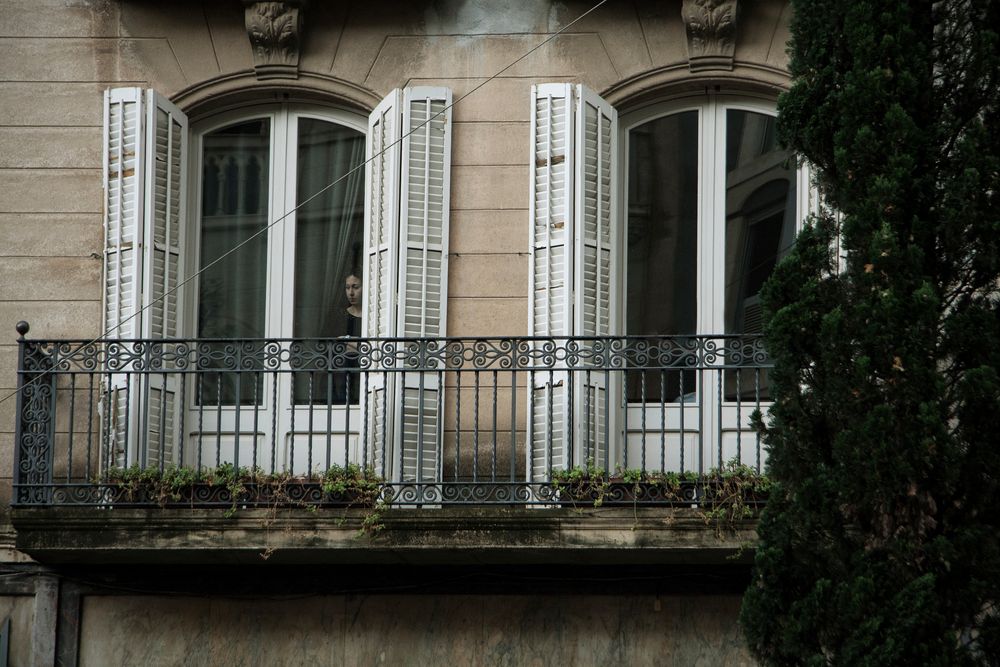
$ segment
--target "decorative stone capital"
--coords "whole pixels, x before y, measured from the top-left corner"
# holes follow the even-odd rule
[[[298,78],[299,51],[303,17],[302,10],[305,4],[303,0],[267,1],[244,0],[245,8],[245,24],[253,55],[255,71],[258,79],[283,78]]]
[[[681,12],[687,35],[689,69],[695,71],[710,69],[719,69],[732,70],[737,28],[738,10],[738,0],[683,0]]]

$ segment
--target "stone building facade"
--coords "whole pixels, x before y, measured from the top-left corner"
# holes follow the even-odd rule
[[[450,100],[444,241],[433,247],[444,256],[442,328],[419,335],[496,338],[574,332],[548,328],[539,313],[542,251],[555,252],[537,236],[540,166],[555,167],[556,159],[539,151],[540,99],[548,89],[591,98],[611,124],[609,205],[612,275],[595,288],[616,325],[590,334],[744,332],[750,325],[753,289],[732,293],[710,283],[730,280],[721,264],[759,266],[755,237],[782,248],[790,232],[781,219],[807,210],[808,178],[780,160],[790,186],[757,207],[779,221],[775,232],[761,224],[729,243],[727,187],[711,183],[738,170],[710,165],[740,158],[732,131],[738,117],[759,157],[771,151],[768,121],[779,93],[787,86],[788,2],[610,0],[594,9],[591,2],[450,0],[358,3],[228,0],[0,0],[0,322],[8,336],[0,346],[0,395],[18,389],[17,321],[30,322],[29,339],[98,339],[108,324],[107,89],[154,90],[185,118],[177,136],[187,142],[183,228],[189,238],[175,251],[191,276],[199,259],[190,250],[209,205],[204,174],[212,132],[266,114],[275,142],[305,136],[305,118],[323,119],[371,140],[371,114],[395,91],[433,90],[434,100]],[[356,537],[358,517],[347,512],[246,510],[233,518],[211,509],[28,508],[15,502],[12,519],[5,513],[0,605],[9,664],[550,664],[750,664],[737,624],[740,592],[747,582],[752,524],[722,534],[700,518],[651,508],[536,508],[427,507],[390,510],[379,538]],[[659,205],[655,196],[686,188],[693,194],[670,205],[698,207],[696,236],[670,258],[695,250],[695,286],[683,293],[657,254],[647,256],[645,291],[626,292],[628,240]],[[10,503],[18,452],[18,402],[0,402],[0,501]],[[263,337],[302,336],[281,300],[309,289],[266,287]],[[525,411],[514,408],[507,451],[492,462],[530,479]],[[760,465],[737,412],[736,426],[712,441],[705,469],[735,456]],[[177,304],[180,336],[209,336],[196,293],[192,287]],[[685,372],[673,371],[655,399],[681,414],[679,450],[685,451]],[[264,176],[273,218],[294,202],[292,179],[279,185]],[[620,424],[618,455],[660,457]],[[332,272],[341,275],[372,258],[371,246],[358,241]],[[442,457],[454,456],[456,477],[469,464],[445,433]],[[280,168],[294,153],[273,143],[262,161]],[[643,382],[620,390],[630,406],[655,391]],[[669,295],[641,319],[635,306],[660,290]],[[732,379],[719,379],[717,412],[722,420]],[[685,184],[683,153],[693,156],[698,185]],[[515,398],[500,391],[500,412],[524,403],[527,387]],[[387,331],[368,321],[366,335],[406,335],[405,323]],[[695,125],[655,126],[655,120],[685,114]],[[271,252],[261,261],[276,262],[287,275],[292,258]],[[646,175],[664,173],[681,180],[648,182]],[[622,461],[609,453],[601,463],[610,468]],[[91,405],[91,421],[108,414]],[[70,434],[100,427],[63,427]],[[245,183],[231,196],[247,198]]]

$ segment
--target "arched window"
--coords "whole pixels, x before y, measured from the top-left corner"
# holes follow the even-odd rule
[[[359,274],[363,249],[364,203],[364,168],[350,170],[363,165],[365,150],[364,120],[341,112],[307,110],[284,106],[271,110],[220,119],[195,130],[199,177],[195,218],[199,274],[196,335],[201,338],[322,337],[348,334],[328,312],[337,305],[344,308],[344,279],[351,273]],[[288,211],[295,211],[267,230],[267,224]],[[246,245],[228,256],[223,255],[242,243]]]
[[[776,143],[774,102],[718,95],[702,96],[642,108],[621,116],[623,168],[622,291],[620,318],[626,335],[719,336],[712,344],[725,346],[722,337],[761,334],[760,290],[779,260],[790,250],[803,212],[798,196],[806,179],[793,156]],[[724,371],[628,372],[626,379],[626,438],[631,453],[660,448],[661,421],[666,419],[665,458],[669,469],[717,465],[736,456],[752,465],[760,461],[748,420],[755,404],[769,399],[767,371],[748,368]],[[638,432],[640,422],[656,432],[656,444]]]
[[[344,282],[363,275],[365,119],[337,110],[281,105],[224,115],[194,126],[198,183],[194,219],[196,245],[191,255],[200,258],[193,332],[199,338],[253,339],[286,337],[325,338],[361,335],[360,318],[348,315]],[[348,396],[338,379],[334,397],[323,383],[311,388],[309,376],[297,376],[293,391],[296,403],[357,402],[357,383]],[[262,388],[244,382],[240,389],[241,403],[256,402],[263,394]],[[235,378],[228,378],[229,385],[221,388],[223,403],[233,403]],[[211,386],[202,388],[215,400],[220,388]],[[274,225],[267,224],[289,213]]]
[[[626,271],[625,328],[626,334],[760,334],[759,290],[771,271],[793,242],[797,223],[795,159],[777,145],[772,105],[722,98],[707,98],[671,109],[653,108],[622,117],[627,155]],[[677,399],[677,386],[667,389],[667,400]],[[632,378],[629,391],[630,399],[639,395]]]

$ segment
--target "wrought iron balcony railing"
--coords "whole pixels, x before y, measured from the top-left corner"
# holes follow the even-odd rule
[[[282,484],[286,500],[318,505],[344,501],[344,471],[374,487],[381,502],[429,506],[465,504],[550,505],[560,500],[565,471],[578,466],[616,470],[630,479],[695,476],[734,459],[759,471],[765,462],[758,434],[751,428],[751,414],[767,409],[769,362],[758,336],[707,335],[537,338],[170,340],[20,340],[13,504],[17,506],[151,504],[213,505],[235,503],[232,485],[212,483],[245,469],[242,479]],[[138,492],[140,480],[155,479],[189,484],[188,493],[155,497]]]

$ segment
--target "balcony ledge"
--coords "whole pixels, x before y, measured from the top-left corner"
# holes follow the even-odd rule
[[[155,564],[268,563],[461,564],[734,564],[751,562],[757,522],[751,520],[721,527],[706,522],[702,513],[695,509],[627,508],[449,508],[437,509],[395,509],[384,512],[380,520],[384,527],[372,536],[361,531],[367,510],[241,509],[228,518],[221,509],[178,509],[12,508],[17,548],[40,562],[50,564]]]

